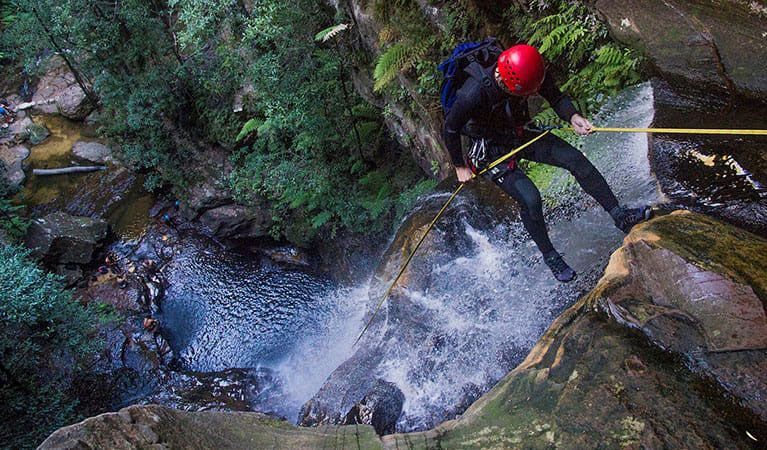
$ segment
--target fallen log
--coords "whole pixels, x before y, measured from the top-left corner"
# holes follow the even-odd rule
[[[33,169],[33,174],[42,176],[67,174],[92,172],[96,171],[105,170],[107,166],[73,166],[71,167],[67,167],[51,169]]]

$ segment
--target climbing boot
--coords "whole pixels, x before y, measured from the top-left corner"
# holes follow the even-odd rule
[[[612,217],[616,226],[625,233],[628,233],[634,225],[650,219],[652,215],[652,210],[650,206],[644,206],[637,208],[627,208],[618,206],[612,209],[609,213]]]
[[[544,261],[558,281],[565,283],[575,279],[576,273],[563,259],[561,255],[555,250],[553,250],[544,254]]]

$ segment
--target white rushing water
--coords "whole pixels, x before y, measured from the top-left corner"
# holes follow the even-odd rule
[[[459,413],[523,359],[554,318],[593,285],[612,251],[620,245],[623,236],[607,215],[562,172],[546,196],[576,199],[570,213],[550,224],[552,241],[580,275],[579,282],[563,285],[555,281],[518,221],[484,228],[470,217],[479,209],[462,195],[432,234],[430,254],[416,256],[411,269],[420,281],[391,298],[382,310],[381,318],[357,348],[352,346],[385,280],[365,283],[357,287],[336,289],[321,279],[238,260],[220,263],[231,255],[191,254],[168,273],[171,283],[165,308],[165,323],[172,331],[171,341],[187,369],[206,371],[232,367],[267,368],[274,374],[274,385],[266,389],[253,407],[296,420],[300,407],[323,387],[322,400],[336,402],[342,409],[358,399],[356,390],[375,377],[392,382],[405,394],[404,412],[397,427],[404,431],[432,426]],[[596,134],[583,139],[583,150],[604,175],[620,200],[630,205],[656,202],[661,199],[647,160],[648,142],[645,134]],[[608,103],[594,122],[598,126],[645,127],[652,123],[652,88],[645,84],[627,90]],[[421,202],[445,201],[442,194]]]
[[[563,285],[557,283],[541,260],[537,249],[517,222],[482,231],[463,220],[463,236],[448,233],[436,238],[449,247],[452,241],[469,241],[471,250],[447,251],[439,256],[440,263],[429,266],[427,262],[414,260],[413,266],[427,265],[431,271],[427,284],[408,290],[400,297],[389,300],[412,304],[404,307],[418,315],[418,325],[407,324],[395,305],[389,307],[386,325],[375,330],[376,336],[367,341],[384,355],[369,367],[375,376],[395,383],[405,395],[404,413],[399,424],[401,431],[430,427],[457,414],[523,359],[554,318],[594,284],[609,256],[621,243],[623,234],[615,228],[609,216],[595,202],[578,200],[577,212],[550,224],[551,240],[581,277],[579,282]],[[647,159],[648,141],[645,134],[605,134],[584,137],[582,149],[604,175],[622,203],[630,205],[657,203],[661,198]],[[652,90],[648,83],[624,92],[608,103],[594,120],[598,126],[647,127],[653,119]],[[588,198],[563,170],[552,189],[543,195]]]

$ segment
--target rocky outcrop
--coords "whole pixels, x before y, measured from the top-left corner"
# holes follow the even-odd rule
[[[25,239],[26,246],[32,250],[32,255],[42,261],[61,275],[65,276],[71,284],[83,276],[81,267],[92,262],[97,250],[107,236],[108,224],[103,220],[72,216],[60,211],[32,221]]]
[[[557,319],[525,360],[489,393],[473,404],[459,420],[446,422],[430,432],[383,437],[386,448],[400,448],[414,442],[409,448],[592,448],[598,442],[608,448],[745,448],[765,440],[767,382],[765,360],[767,353],[767,323],[765,316],[767,265],[761,256],[767,249],[767,240],[694,213],[675,213],[636,227],[613,256],[605,274],[595,289]]]
[[[41,444],[40,449],[142,448],[253,449],[265,448],[282,449],[299,449],[328,447],[343,449],[381,449],[381,444],[370,426],[351,426],[319,428],[297,428],[282,420],[256,413],[212,412],[185,412],[158,406],[133,406],[114,413],[103,414],[57,431]]]
[[[0,168],[3,172],[2,176],[9,187],[14,189],[18,188],[24,181],[26,177],[23,168],[23,161],[30,155],[30,151],[27,147],[20,145],[8,148],[0,145],[0,160],[2,164]]]
[[[78,141],[73,145],[72,150],[73,154],[78,157],[87,161],[100,164],[111,163],[116,162],[112,156],[112,150],[107,146],[97,142],[85,141]]]
[[[272,224],[272,220],[270,211],[267,207],[247,206],[235,204],[230,204],[211,209],[204,212],[199,219],[202,224],[209,228],[213,235],[220,239],[241,239],[266,237]]]
[[[767,60],[767,9],[759,3],[739,0],[728,0],[717,2],[701,0],[690,1],[668,0],[661,2],[646,0],[621,1],[613,0],[597,0],[593,7],[606,18],[612,33],[617,39],[642,51],[665,78],[680,81],[693,87],[714,89],[724,93],[735,94],[767,100],[767,74],[763,69],[763,61]]]
[[[419,96],[415,92],[415,84],[404,76],[400,76],[398,80],[408,91],[414,101],[412,108],[392,98],[382,97],[373,92],[372,70],[364,67],[353,73],[354,86],[358,93],[369,102],[382,108],[386,106],[391,114],[385,118],[385,122],[390,131],[400,144],[409,149],[417,163],[425,173],[432,174],[434,168],[437,167],[437,176],[441,179],[450,175],[452,171],[450,162],[442,143],[441,134],[442,120],[439,115],[430,113],[428,109],[418,103]],[[378,38],[381,27],[367,8],[357,0],[348,2],[348,12],[352,16],[366,53],[376,55],[380,52]]]
[[[344,423],[349,425],[356,424],[361,424],[372,425],[378,435],[382,435],[394,433],[397,420],[402,412],[403,405],[405,398],[401,390],[393,383],[378,379],[371,390],[361,401],[354,405],[345,417]]]
[[[96,107],[88,99],[85,93],[76,81],[75,77],[60,57],[54,57],[49,61],[47,72],[40,80],[32,100],[34,105],[33,111],[45,114],[60,114],[65,117],[75,120],[83,120]]]

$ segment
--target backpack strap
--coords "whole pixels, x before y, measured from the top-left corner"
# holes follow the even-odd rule
[[[464,70],[470,76],[481,81],[483,86],[487,88],[491,87],[493,79],[487,72],[478,62],[474,61],[467,66]]]

